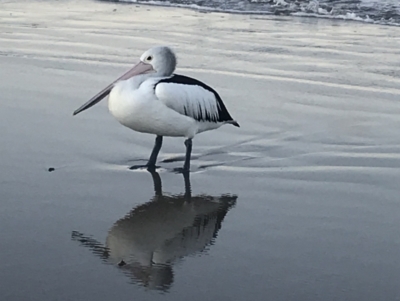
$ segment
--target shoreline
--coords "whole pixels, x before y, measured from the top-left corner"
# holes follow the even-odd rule
[[[310,83],[314,82],[334,87],[346,87],[348,79],[340,80],[336,73],[347,71],[341,61],[353,59],[359,64],[369,64],[362,56],[381,61],[378,82],[370,82],[357,77],[351,85],[372,92],[398,93],[399,78],[389,75],[396,72],[383,56],[376,57],[379,50],[383,54],[392,54],[398,45],[397,39],[388,39],[397,35],[396,27],[380,26],[323,19],[314,20],[295,17],[289,17],[238,15],[223,13],[202,13],[183,8],[125,4],[123,10],[118,9],[119,3],[104,1],[90,1],[96,4],[92,9],[75,1],[69,1],[58,6],[59,11],[48,2],[40,3],[41,11],[35,11],[35,2],[27,4],[9,3],[4,4],[5,9],[0,15],[3,32],[1,36],[4,46],[0,56],[33,58],[59,62],[75,61],[82,63],[116,67],[126,65],[132,56],[138,56],[145,48],[162,43],[167,43],[179,52],[187,52],[187,57],[183,60],[179,59],[179,70],[193,72],[197,70],[203,73],[208,71],[251,76],[261,79],[265,75],[267,80],[276,78]],[[221,66],[203,66],[191,52],[200,54],[208,61],[213,61],[212,56],[236,59],[234,64]],[[259,41],[250,41],[246,44],[235,43],[240,47],[230,47],[229,35],[236,34],[243,40],[253,34]],[[70,19],[55,20],[65,11],[70,15]],[[201,36],[201,26],[206,26],[211,35]],[[363,42],[350,44],[346,41],[353,37],[358,41],[363,36]],[[59,30],[65,33],[65,37],[56,37]],[[249,52],[254,54],[255,61],[246,56]],[[155,24],[148,21],[159,18],[164,17]],[[198,45],[202,45],[207,50],[201,53]],[[111,45],[122,42],[122,48]],[[33,22],[27,22],[22,18],[30,18]],[[346,42],[339,48],[336,44]],[[183,23],[187,26],[183,28],[178,26]],[[133,47],[140,41],[140,47]],[[229,28],[228,23],[234,27]]]
[[[232,9],[222,9],[205,6],[200,6],[196,4],[174,4],[170,3],[166,4],[160,1],[160,2],[155,1],[153,2],[139,1],[135,2],[127,0],[123,1],[103,0],[92,0],[95,1],[132,5],[140,5],[156,7],[166,7],[171,8],[186,9],[202,13],[221,13],[243,15],[273,16],[281,18],[309,18],[334,20],[348,22],[353,22],[365,24],[400,27],[400,23],[386,21],[376,20],[369,18],[364,19],[352,13],[348,13],[347,15],[340,15],[320,14],[308,12],[293,12],[287,15],[277,14],[273,12],[248,10],[244,11]]]

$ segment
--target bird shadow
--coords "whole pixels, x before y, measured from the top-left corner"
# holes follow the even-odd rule
[[[189,172],[183,173],[184,185],[184,192],[176,195],[170,195],[163,192],[161,178],[159,174],[153,171],[151,174],[154,186],[154,195],[149,201],[134,208],[123,217],[115,222],[109,230],[104,244],[89,235],[76,231],[72,231],[72,239],[89,250],[104,263],[113,265],[119,269],[129,278],[131,283],[138,284],[148,289],[168,292],[174,281],[174,264],[189,256],[205,254],[215,242],[226,215],[236,204],[237,199],[236,195],[225,194],[214,196],[204,194],[192,195],[192,190]]]

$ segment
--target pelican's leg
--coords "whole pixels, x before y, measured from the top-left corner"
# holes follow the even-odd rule
[[[186,151],[186,155],[184,164],[183,169],[185,171],[189,171],[190,169],[191,152],[192,150],[192,140],[191,138],[187,138],[189,139],[185,140]]]
[[[147,168],[149,171],[153,171],[156,169],[156,165],[157,157],[161,148],[162,144],[163,136],[157,136],[155,140],[155,144],[149,159],[146,165],[139,165],[131,166],[130,169],[132,170],[147,167]]]
[[[185,199],[186,201],[190,201],[191,197],[191,190],[190,175],[189,171],[183,171],[182,173],[184,178],[185,194]]]
[[[155,144],[151,154],[148,162],[146,165],[148,168],[154,170],[156,166],[156,163],[157,157],[162,146],[163,136],[157,136],[155,140]]]

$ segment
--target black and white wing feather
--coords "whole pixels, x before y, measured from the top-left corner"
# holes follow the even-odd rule
[[[185,76],[174,74],[171,78],[163,79],[156,83],[154,88],[155,90],[156,97],[168,107],[183,115],[189,116],[198,121],[211,122],[224,122],[239,126],[237,122],[233,120],[226,108],[221,98],[216,91],[207,85],[195,79]]]

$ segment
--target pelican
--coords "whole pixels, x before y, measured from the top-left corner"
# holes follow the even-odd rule
[[[157,157],[162,145],[163,137],[185,137],[186,155],[182,171],[189,171],[192,146],[192,140],[196,134],[206,131],[216,129],[225,124],[231,124],[239,128],[237,121],[233,120],[219,95],[215,90],[199,80],[182,75],[174,74],[177,63],[176,55],[171,48],[164,46],[151,48],[142,54],[139,62],[131,69],[97,94],[73,113],[75,115],[91,107],[109,95],[108,107],[112,115],[123,125],[137,132],[156,134],[155,144],[149,159],[146,165],[130,167],[133,169],[145,167],[149,170],[155,170]]]

